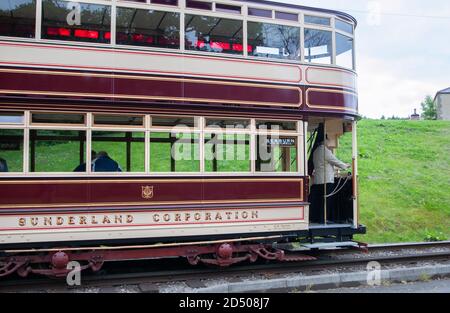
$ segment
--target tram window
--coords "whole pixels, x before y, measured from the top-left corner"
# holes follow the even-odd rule
[[[288,26],[265,23],[253,22],[248,22],[248,34],[249,54],[255,56],[261,57],[283,59],[296,60],[300,60],[300,28]]]
[[[124,132],[102,131],[92,131],[92,150],[97,153],[97,157],[93,162],[92,170],[95,172],[145,172],[145,132]]]
[[[250,125],[250,120],[242,119],[227,119],[211,118],[207,118],[206,121],[206,127],[228,129],[234,130],[245,129],[249,129],[251,124]]]
[[[200,172],[200,157],[199,134],[189,133],[154,132],[153,132],[150,134],[150,172]]]
[[[336,63],[337,65],[349,68],[353,68],[353,39],[347,36],[337,33],[336,34]]]
[[[185,26],[186,50],[192,50],[232,54],[243,54],[243,21],[214,17],[191,15],[187,14],[185,18]]]
[[[178,49],[180,46],[180,14],[178,13],[139,9],[117,7],[117,33],[116,40],[117,44],[132,45]]]
[[[241,14],[241,7],[237,6],[229,5],[224,4],[216,3],[216,11],[221,12],[239,14]]]
[[[31,38],[35,38],[35,32],[36,0],[11,0],[7,1],[0,1],[0,36],[9,36]]]
[[[187,0],[186,2],[186,6],[187,8],[191,8],[205,10],[212,10],[212,3],[205,2],[203,1],[191,0]]]
[[[24,132],[23,130],[9,129],[0,129],[0,174],[7,172],[23,172],[23,152]]]
[[[298,22],[298,14],[282,12],[276,11],[275,14],[275,18],[277,19],[281,19],[290,21],[294,21]]]
[[[154,4],[161,4],[165,5],[178,6],[178,0],[151,0],[151,3]]]
[[[86,131],[50,130],[40,130],[30,129],[30,145],[29,149],[30,159],[30,172],[72,172],[86,162],[85,153]]]
[[[305,61],[313,63],[328,64],[332,64],[332,32],[328,31],[317,30],[311,29],[305,29]]]
[[[58,124],[79,125],[85,125],[85,114],[76,114],[54,113],[32,113],[31,118],[31,122],[34,124]]]
[[[196,119],[193,117],[170,117],[156,116],[152,116],[152,127],[162,127],[166,128],[179,127],[185,127],[192,128],[196,127]]]
[[[336,29],[352,34],[353,34],[353,25],[351,24],[338,19],[336,19],[335,22]]]
[[[297,149],[297,138],[295,137],[257,135],[257,151],[256,170],[259,172],[298,172]]]
[[[309,24],[313,24],[326,26],[330,26],[331,24],[331,19],[326,17],[322,17],[307,15],[304,16],[305,23]]]
[[[205,172],[249,172],[251,169],[250,154],[250,135],[246,134],[205,134]]]
[[[255,8],[248,8],[248,15],[251,16],[256,16],[261,17],[272,18],[272,10],[267,10]]]
[[[94,125],[97,126],[122,126],[143,127],[144,125],[144,117],[142,116],[135,116],[113,115],[107,115],[95,114],[94,117]]]
[[[271,121],[257,120],[256,122],[256,126],[258,130],[282,131],[296,131],[297,129],[297,122],[293,121]]]
[[[110,28],[111,12],[110,6],[95,4],[75,2],[70,2],[59,0],[43,0],[42,7],[43,5],[42,30],[42,38],[49,39],[102,43],[110,43],[111,32]]]
[[[0,124],[23,124],[24,122],[24,114],[20,112],[0,112]]]

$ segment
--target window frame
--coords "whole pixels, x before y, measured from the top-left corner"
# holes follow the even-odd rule
[[[175,117],[171,115],[130,113],[126,115],[144,116],[144,126],[130,128],[119,126],[93,126],[93,114],[107,115],[119,113],[91,112],[56,112],[56,113],[81,114],[86,114],[86,125],[82,126],[62,124],[49,125],[45,124],[31,124],[31,111],[27,110],[24,114],[24,124],[0,124],[1,129],[19,129],[24,130],[23,155],[23,172],[1,173],[0,178],[5,177],[109,177],[113,178],[134,177],[154,177],[159,176],[178,177],[187,176],[191,177],[227,176],[231,177],[238,176],[304,176],[305,172],[304,156],[302,154],[304,150],[304,126],[307,121],[290,119],[259,118],[244,116],[210,115],[174,115],[182,117],[193,117],[197,120],[196,127],[184,130],[180,129],[175,133],[199,134],[199,141],[200,170],[196,172],[150,172],[150,156],[151,132],[171,132],[172,127],[151,127],[151,116],[160,116]],[[85,157],[87,172],[30,172],[30,130],[57,130],[86,131]],[[145,172],[91,172],[92,131],[133,132],[144,133],[145,156]],[[256,120],[282,121],[297,122],[297,131],[279,131],[280,136],[297,137],[297,172],[256,172],[256,137],[264,131],[267,135],[275,131],[256,130]],[[250,145],[250,170],[246,172],[205,172],[205,134],[226,134],[249,135]],[[214,128],[206,129],[206,118],[229,120],[240,119],[250,121],[250,127],[246,129],[236,129],[230,130]],[[55,113],[43,110],[32,110],[36,113]],[[2,110],[17,113],[23,111],[17,110]]]

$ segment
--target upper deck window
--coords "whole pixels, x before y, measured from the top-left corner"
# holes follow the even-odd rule
[[[36,7],[35,0],[2,0],[0,3],[0,36],[8,36],[32,38],[35,36],[35,25]]]
[[[205,2],[201,1],[193,0],[187,0],[186,3],[186,7],[191,8],[205,10],[212,10],[212,3]]]
[[[331,19],[326,17],[313,16],[309,15],[304,15],[305,23],[309,24],[313,24],[326,26],[330,26],[331,24]]]
[[[325,64],[332,64],[332,32],[328,31],[317,30],[311,29],[305,29],[305,61],[307,62]]]
[[[118,44],[131,45],[136,45],[179,49],[180,17],[179,13],[129,8],[125,8],[117,7],[117,32],[116,41]]]
[[[336,34],[336,63],[337,65],[349,68],[353,68],[354,67],[353,60],[353,39],[347,36],[337,33]]]
[[[265,23],[253,22],[248,22],[248,32],[249,54],[255,56],[271,58],[294,60],[300,60],[300,28],[288,26]]]
[[[241,7],[238,6],[228,5],[217,3],[216,6],[216,11],[221,12],[239,14],[241,14]]]
[[[335,23],[336,29],[352,34],[353,34],[353,25],[351,24],[338,19],[336,19]]]
[[[272,18],[272,12],[271,10],[267,10],[255,8],[248,8],[248,15],[251,16],[256,16],[261,17]]]
[[[178,6],[178,0],[151,0],[151,3],[154,4],[161,4],[165,5]]]
[[[281,12],[276,11],[275,13],[275,17],[276,19],[280,19],[285,20],[298,22],[298,14],[291,13]]]
[[[193,50],[233,54],[243,54],[243,22],[238,20],[229,19],[214,17],[190,15],[188,13],[185,18],[185,24],[186,50]]]
[[[43,0],[42,38],[51,39],[88,42],[105,43],[109,43],[111,35],[110,32],[110,15],[111,10],[110,6],[75,2],[70,2],[58,0]]]

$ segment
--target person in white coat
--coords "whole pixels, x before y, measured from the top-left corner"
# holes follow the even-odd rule
[[[325,202],[324,200],[326,197],[327,213],[332,211],[330,198],[324,196],[332,194],[334,187],[335,167],[345,170],[351,166],[343,162],[336,158],[326,144],[328,140],[325,143],[321,142],[313,152],[313,162],[314,166],[313,179],[309,200],[311,204],[310,207],[310,221],[313,223],[325,224],[325,215],[324,210]]]

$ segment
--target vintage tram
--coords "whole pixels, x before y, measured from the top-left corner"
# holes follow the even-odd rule
[[[308,255],[291,256],[280,248],[282,243],[297,242],[306,248],[353,246],[353,235],[366,233],[358,218],[357,139],[358,101],[356,83],[354,44],[355,18],[341,12],[265,1],[181,0],[9,0],[0,5],[0,275],[38,273],[48,275],[66,275],[68,261],[80,261],[84,268],[99,269],[106,261],[160,258],[175,256],[186,257],[191,264],[203,263],[223,265],[260,258],[283,260],[310,259]],[[313,149],[322,140],[332,149],[338,148],[340,136],[352,133],[351,173],[337,177],[331,192],[323,192],[321,220],[311,220],[309,192],[313,181],[311,168]]]

